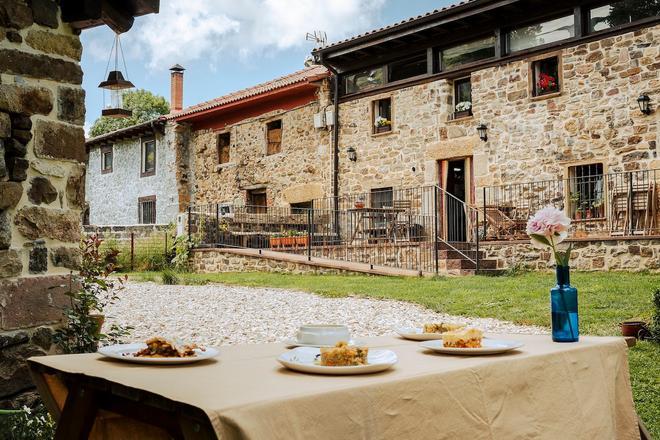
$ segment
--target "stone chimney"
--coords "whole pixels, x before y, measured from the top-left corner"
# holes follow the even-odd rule
[[[180,64],[176,64],[170,68],[171,74],[171,88],[170,111],[175,112],[181,111],[183,108],[183,71],[185,70]]]

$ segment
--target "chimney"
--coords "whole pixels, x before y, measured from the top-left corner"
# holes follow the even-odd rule
[[[183,71],[185,70],[180,64],[176,64],[170,68],[171,74],[171,89],[170,112],[176,112],[183,110]]]

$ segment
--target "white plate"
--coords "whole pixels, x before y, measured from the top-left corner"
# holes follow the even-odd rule
[[[169,365],[174,364],[184,364],[196,362],[215,357],[219,354],[219,350],[208,347],[203,351],[195,348],[196,356],[179,358],[161,358],[139,357],[132,356],[134,353],[146,347],[147,344],[139,343],[133,344],[120,344],[105,346],[99,349],[98,353],[111,358],[134,363]]]
[[[372,373],[383,371],[388,369],[397,363],[398,360],[396,355],[393,351],[387,350],[370,349],[368,354],[367,365],[341,367],[337,366],[321,366],[316,363],[316,358],[320,353],[320,348],[304,347],[298,347],[279,356],[277,360],[284,366],[292,370],[308,373],[312,373],[330,375],[350,375]]]
[[[288,339],[282,342],[288,347],[305,347],[322,348],[320,347],[327,348],[334,347],[336,344],[330,345],[307,344],[301,343],[294,339]],[[361,341],[353,339],[348,340],[348,345],[365,345]]]
[[[442,339],[442,333],[425,333],[422,328],[400,328],[396,329],[396,333],[403,338],[418,341],[425,341]]]
[[[513,340],[491,339],[484,338],[482,341],[482,348],[467,348],[443,347],[443,341],[429,341],[421,343],[420,346],[433,351],[446,354],[467,355],[484,355],[495,354],[517,349],[522,347],[524,344],[518,341]]]

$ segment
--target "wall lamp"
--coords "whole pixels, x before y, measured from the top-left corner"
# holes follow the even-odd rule
[[[487,135],[487,126],[484,124],[482,123],[476,127],[476,129],[478,133],[480,139],[485,142],[488,140]]]
[[[645,115],[649,115],[652,111],[650,107],[650,101],[651,101],[648,95],[644,94],[642,94],[637,98],[637,102],[639,106],[641,112]]]
[[[356,150],[352,147],[348,147],[347,152],[348,158],[351,162],[355,162],[357,161],[357,157]]]

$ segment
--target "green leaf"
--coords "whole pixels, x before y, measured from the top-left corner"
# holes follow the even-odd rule
[[[529,234],[530,236],[531,237],[545,245],[550,246],[551,246],[551,244],[548,239],[544,236],[539,234]]]

